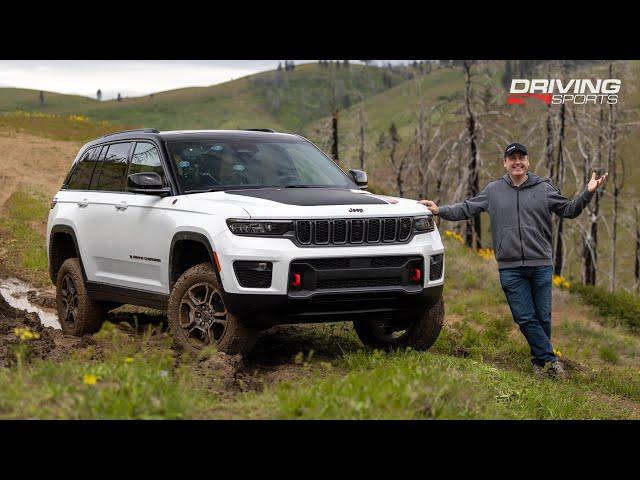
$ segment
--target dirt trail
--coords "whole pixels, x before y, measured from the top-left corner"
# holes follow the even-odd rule
[[[4,204],[14,191],[22,185],[29,189],[35,189],[48,198],[52,198],[59,188],[71,164],[82,144],[78,142],[62,141],[49,139],[22,132],[17,132],[3,128],[0,132],[0,213]]]

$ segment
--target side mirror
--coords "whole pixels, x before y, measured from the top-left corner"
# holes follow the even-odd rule
[[[139,172],[141,173],[130,174],[128,177],[128,192],[163,196],[170,195],[171,191],[169,187],[164,187],[162,179],[158,173],[152,172]]]
[[[366,190],[368,187],[368,178],[366,172],[360,170],[352,169],[348,171],[350,175],[351,175],[355,182],[361,189]]]

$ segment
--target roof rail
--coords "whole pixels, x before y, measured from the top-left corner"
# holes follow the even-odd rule
[[[271,133],[276,133],[276,131],[272,129],[266,128],[247,128],[249,129],[244,129],[242,130],[249,131],[255,131]]]
[[[137,129],[134,129],[115,132],[103,135],[98,138],[102,138],[114,135],[125,133],[139,132],[148,133],[159,133],[159,130],[152,128],[141,128]]]

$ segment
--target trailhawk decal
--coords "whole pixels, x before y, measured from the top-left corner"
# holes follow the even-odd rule
[[[157,262],[161,262],[161,259],[154,258],[150,257],[148,257],[133,255],[130,254],[129,257],[133,260],[141,260]]]

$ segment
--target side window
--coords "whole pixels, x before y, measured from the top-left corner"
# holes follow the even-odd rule
[[[104,146],[102,147],[97,147],[96,149],[95,158],[96,166],[94,170],[89,188],[89,190],[97,190],[98,179],[100,174],[101,165],[104,158],[108,149],[108,146]]]
[[[66,185],[66,189],[77,190],[88,190],[91,178],[96,162],[95,156],[97,148],[91,148],[83,156],[75,167]]]
[[[137,143],[132,157],[128,173],[129,175],[137,173],[148,172],[154,172],[160,175],[163,181],[163,185],[166,185],[165,176],[158,150],[153,144],[147,143]]]
[[[127,158],[131,143],[117,143],[109,145],[106,155],[102,154],[103,159],[100,165],[100,169],[95,189],[102,191],[124,191],[124,183],[127,164]]]

